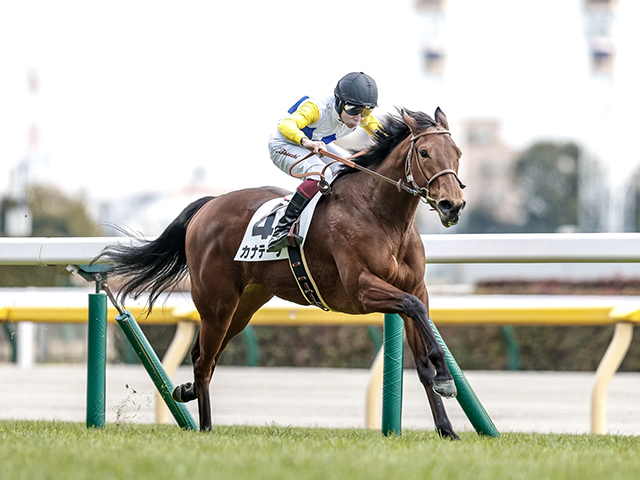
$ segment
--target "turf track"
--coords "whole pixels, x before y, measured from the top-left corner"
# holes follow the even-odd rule
[[[249,478],[272,479],[441,479],[640,479],[640,437],[574,435],[506,434],[500,439],[483,438],[471,433],[464,433],[460,442],[444,441],[431,432],[405,431],[401,437],[386,438],[375,431],[355,429],[315,429],[276,427],[217,427],[209,434],[185,431],[171,425],[108,424],[106,430],[86,429],[83,423],[4,421],[0,423],[0,479],[82,479],[123,478],[136,479],[191,478],[240,479]]]

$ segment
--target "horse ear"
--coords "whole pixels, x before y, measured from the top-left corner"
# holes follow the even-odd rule
[[[409,126],[413,136],[416,136],[420,131],[416,121],[411,117],[411,115],[410,117],[404,109],[402,112],[404,122]]]
[[[449,130],[448,122],[446,116],[442,110],[438,106],[437,108],[434,115],[436,122],[444,128],[448,130]]]

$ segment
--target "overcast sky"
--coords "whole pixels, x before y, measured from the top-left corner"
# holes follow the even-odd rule
[[[72,191],[85,190],[94,198],[106,198],[126,191],[171,190],[186,184],[196,175],[210,186],[233,188],[271,184],[290,188],[298,184],[276,168],[268,159],[267,140],[282,113],[303,95],[330,95],[338,78],[351,71],[363,70],[378,81],[381,112],[397,105],[430,113],[439,105],[449,117],[456,141],[456,124],[468,117],[500,117],[505,141],[516,147],[523,147],[540,138],[577,140],[605,158],[624,177],[639,158],[637,146],[640,74],[638,65],[640,1],[620,0],[615,32],[618,43],[616,74],[612,83],[590,79],[580,0],[542,0],[523,2],[504,0],[450,0],[441,34],[448,53],[446,76],[434,82],[421,75],[420,44],[428,34],[426,18],[415,9],[415,0],[325,0],[316,3],[291,0],[215,2],[209,1],[157,2],[159,1],[4,1],[0,3],[0,194],[8,189],[8,173],[27,152],[29,126],[36,123],[40,128],[39,155],[31,166],[32,179],[52,181]],[[39,92],[33,96],[27,90],[27,71],[38,70]]]

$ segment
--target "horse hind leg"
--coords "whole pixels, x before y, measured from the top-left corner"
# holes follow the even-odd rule
[[[176,386],[172,393],[174,400],[181,403],[186,403],[197,399],[197,395],[194,382],[187,382],[187,383]],[[200,334],[199,331],[191,350],[191,354],[192,364],[195,364],[200,354]]]
[[[216,362],[228,344],[233,338],[244,330],[255,313],[268,301],[274,296],[261,285],[253,284],[246,287],[240,300],[232,319],[231,324],[223,341],[222,345],[216,358]]]
[[[228,306],[225,313],[215,315],[210,311],[201,312],[201,328],[199,334],[199,354],[193,365],[194,377],[194,383],[193,387],[185,389],[190,399],[195,394],[198,401],[198,408],[201,431],[210,431],[212,427],[211,407],[209,387],[217,358],[218,358],[231,321],[232,314],[237,304],[237,299],[232,309]]]
[[[205,394],[207,402],[209,398],[208,384],[209,384],[219,358],[231,339],[243,330],[257,310],[274,296],[260,285],[251,285],[246,287],[236,307],[223,339],[218,348],[211,366]],[[201,424],[201,430],[210,430],[210,414],[211,410],[200,403],[200,399],[195,381],[180,385],[174,389],[173,398],[180,402],[187,402],[195,399],[199,399],[199,409]],[[201,354],[201,345],[206,342],[201,341],[201,336],[203,333],[202,327],[191,351],[192,362],[194,366],[194,378],[198,378],[196,366],[199,362],[202,363]],[[203,416],[203,412],[209,412],[209,423]]]
[[[197,340],[191,351],[193,363],[194,383],[181,385],[174,390],[175,397],[184,402],[197,398],[201,431],[210,431],[212,427],[209,386],[217,357],[230,325],[240,297],[236,288],[229,284],[215,285],[215,288],[208,284],[208,289],[199,289],[192,287],[193,299],[201,319],[201,325]],[[212,292],[215,292],[215,301],[211,300]]]
[[[410,321],[405,321],[407,340],[413,354],[419,379],[423,385],[429,401],[436,430],[440,436],[454,440],[459,440],[458,436],[455,432],[446,412],[441,396],[434,389],[434,385],[435,369],[429,359],[425,344],[420,335],[414,323]]]

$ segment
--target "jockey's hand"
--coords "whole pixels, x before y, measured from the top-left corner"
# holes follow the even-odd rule
[[[315,153],[318,154],[320,149],[325,149],[326,151],[326,145],[324,142],[320,141],[312,141],[308,139],[304,138],[303,137],[301,144],[302,146]]]

